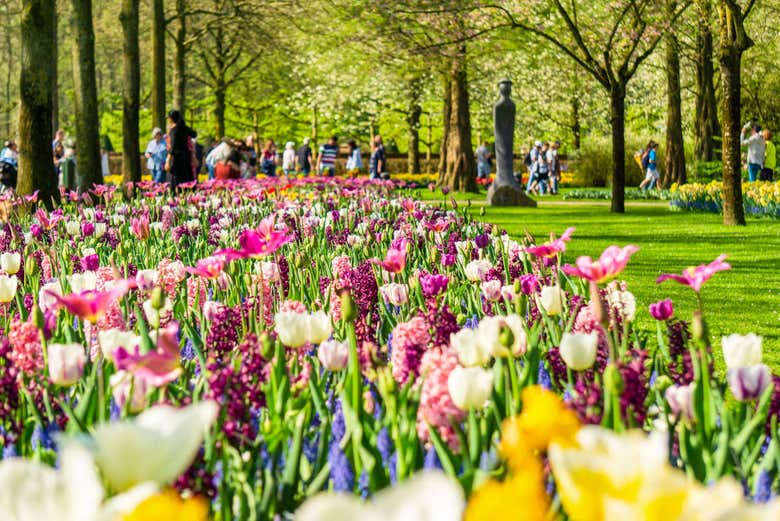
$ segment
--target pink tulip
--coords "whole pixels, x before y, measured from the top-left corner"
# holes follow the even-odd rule
[[[56,292],[51,290],[45,292],[56,301],[57,305],[63,307],[70,313],[78,317],[89,321],[95,323],[104,315],[107,310],[116,300],[121,298],[131,289],[137,287],[136,281],[125,280],[121,280],[116,282],[110,290],[104,291],[88,290],[63,296]]]
[[[239,237],[239,244],[242,250],[228,249],[217,251],[214,255],[224,255],[228,261],[239,259],[248,258],[258,259],[270,255],[286,244],[293,241],[294,236],[288,233],[287,229],[281,230],[275,230],[275,221],[273,217],[269,217],[262,220],[259,227],[254,230],[244,230]]]
[[[116,365],[119,370],[125,370],[131,373],[137,378],[154,387],[160,387],[176,379],[182,371],[180,363],[178,333],[178,324],[174,322],[159,331],[155,349],[141,355],[140,346],[135,346],[131,353],[124,347],[120,347],[115,351],[114,356]]]
[[[380,266],[387,271],[391,273],[399,273],[406,267],[406,249],[408,244],[408,240],[404,238],[395,246],[391,246],[387,251],[386,257],[384,261],[381,261],[377,259],[371,259],[371,262]]]
[[[137,238],[141,240],[145,240],[149,238],[150,234],[149,219],[145,214],[140,217],[131,219],[131,233]]]
[[[579,277],[590,282],[602,283],[616,276],[622,272],[633,254],[639,249],[633,245],[629,245],[622,248],[615,246],[610,246],[604,251],[598,260],[594,261],[590,257],[586,256],[579,257],[576,262],[576,266],[565,264],[562,269],[566,274]]]
[[[571,235],[575,231],[575,227],[568,227],[563,233],[560,238],[555,239],[551,237],[551,241],[539,246],[533,246],[525,248],[526,252],[539,257],[543,257],[547,258],[556,256],[559,253],[566,251],[566,244],[570,239]]]
[[[649,310],[650,314],[658,321],[665,321],[669,319],[673,316],[673,305],[671,299],[666,299],[649,305]]]
[[[194,268],[188,267],[187,266],[186,271],[192,274],[208,279],[214,279],[219,277],[223,272],[226,262],[224,257],[218,256],[210,256],[205,258],[198,260]]]
[[[713,276],[717,272],[731,269],[731,265],[725,262],[727,255],[722,254],[709,264],[705,265],[703,264],[696,267],[690,267],[683,271],[681,275],[673,274],[665,274],[658,277],[655,283],[660,283],[669,280],[674,280],[681,284],[688,286],[697,293],[699,293],[703,284]]]

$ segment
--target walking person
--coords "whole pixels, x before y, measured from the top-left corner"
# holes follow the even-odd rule
[[[529,174],[526,186],[526,193],[532,193],[537,184],[538,178],[538,165],[542,150],[543,143],[540,141],[535,141],[533,147],[528,154],[525,161],[526,165],[527,165]]]
[[[549,178],[549,166],[547,153],[549,149],[549,142],[544,142],[536,141],[535,146],[531,153],[533,174],[529,180],[530,185],[527,191],[539,195],[544,195],[546,191],[547,185]]]
[[[350,140],[348,143],[350,152],[347,160],[346,167],[347,173],[354,176],[358,174],[363,167],[362,158],[362,153],[360,148],[357,144],[355,140]]]
[[[387,161],[385,149],[380,135],[376,135],[374,141],[374,149],[371,156],[369,169],[370,179],[384,179],[389,178],[387,171]]]
[[[476,151],[477,163],[477,179],[486,179],[490,178],[491,168],[489,157],[489,151],[486,142],[482,142],[478,147]]]
[[[191,148],[192,140],[197,137],[197,132],[187,126],[185,121],[180,112],[176,110],[171,110],[168,115],[169,130],[168,137],[168,155],[166,159],[166,171],[168,172],[172,191],[176,191],[179,185],[191,182],[195,180],[193,169],[194,148]]]
[[[166,144],[163,138],[163,131],[159,128],[155,128],[152,133],[152,139],[148,144],[145,152],[145,156],[147,160],[147,167],[154,182],[159,183],[165,182],[166,178],[165,166],[167,155],[167,149]]]
[[[657,184],[659,180],[659,174],[657,166],[657,152],[659,144],[651,140],[648,144],[642,158],[642,165],[646,173],[644,180],[640,183],[639,188],[649,190],[654,188]]]
[[[326,175],[332,178],[335,174],[335,165],[338,154],[337,136],[332,136],[320,149],[318,158],[317,169],[320,175]]]
[[[547,152],[547,159],[549,166],[550,194],[557,195],[561,176],[561,168],[559,156],[560,141],[555,141]]]
[[[751,134],[749,138],[744,137],[746,132],[751,126],[750,122],[741,129],[740,140],[742,145],[748,147],[747,156],[748,177],[750,182],[756,181],[762,168],[766,150],[766,145],[761,131],[761,127],[756,124],[752,126]]]
[[[302,146],[297,149],[296,156],[296,169],[305,177],[307,177],[311,171],[312,163],[312,151],[310,146],[310,138],[304,138]]]
[[[772,133],[767,129],[763,131],[763,136],[765,143],[765,156],[760,176],[760,180],[765,181],[773,181],[774,172],[776,168],[776,164],[777,160],[776,155],[776,147],[772,140]]]
[[[277,157],[275,142],[271,139],[267,139],[261,153],[261,172],[268,177],[276,177]]]
[[[295,145],[293,141],[288,141],[285,145],[285,150],[283,154],[282,163],[282,167],[285,174],[288,177],[295,174],[295,168],[296,152],[294,146]]]

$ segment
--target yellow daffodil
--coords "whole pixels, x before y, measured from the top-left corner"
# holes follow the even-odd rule
[[[176,491],[168,490],[149,497],[138,505],[132,513],[123,517],[121,521],[208,521],[208,502],[202,498],[194,498],[182,499]]]
[[[511,477],[502,482],[491,479],[483,484],[471,497],[465,513],[465,521],[480,521],[484,520],[497,521],[509,520],[540,521],[547,519],[549,507],[549,498],[544,487],[543,470],[540,462],[536,459],[532,459],[533,463],[527,464],[521,471],[513,473]]]

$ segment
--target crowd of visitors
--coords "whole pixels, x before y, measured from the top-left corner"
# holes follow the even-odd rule
[[[747,156],[746,160],[747,166],[748,180],[752,182],[757,180],[768,181],[772,181],[774,176],[774,171],[776,167],[776,148],[772,141],[772,133],[767,129],[762,129],[760,125],[749,122],[742,129],[740,137],[742,145],[747,147]],[[750,131],[750,136],[746,136],[749,129]]]

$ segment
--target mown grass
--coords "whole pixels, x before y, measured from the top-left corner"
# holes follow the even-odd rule
[[[543,242],[551,231],[559,234],[569,226],[575,226],[576,230],[565,255],[566,261],[572,262],[580,255],[598,256],[607,246],[633,244],[640,248],[629,264],[622,277],[636,297],[638,304],[638,323],[641,328],[655,332],[655,325],[647,310],[650,303],[669,297],[674,301],[677,316],[689,320],[696,302],[693,291],[674,282],[654,283],[661,273],[680,272],[687,267],[709,262],[722,253],[728,254],[733,270],[716,274],[704,287],[702,293],[706,317],[717,356],[720,361],[720,338],[728,334],[754,332],[764,337],[764,359],[774,369],[780,369],[780,222],[763,219],[749,219],[747,227],[724,227],[719,215],[681,213],[672,212],[662,203],[628,203],[625,215],[612,214],[604,204],[578,202],[570,204],[541,199],[539,208],[503,208],[485,207],[485,215],[480,217],[476,207],[471,212],[478,218],[506,229],[514,237],[520,239],[528,232]],[[430,191],[420,190],[426,199],[437,199]],[[468,197],[478,204],[485,200],[483,195]]]

